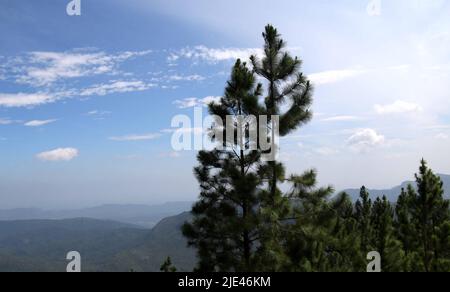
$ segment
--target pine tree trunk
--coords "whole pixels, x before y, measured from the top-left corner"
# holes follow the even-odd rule
[[[248,209],[248,203],[247,199],[243,193],[243,222],[245,225],[243,235],[243,241],[244,247],[243,252],[243,256],[245,264],[245,272],[249,272],[250,265],[251,249],[251,245],[249,232],[246,226],[246,222],[248,215],[249,210]],[[246,144],[245,143],[241,143],[240,156],[240,165],[241,177],[245,177],[245,157],[244,150],[242,144]],[[242,115],[242,107],[240,102],[238,103],[239,115]],[[245,130],[243,133],[244,133],[245,136]]]

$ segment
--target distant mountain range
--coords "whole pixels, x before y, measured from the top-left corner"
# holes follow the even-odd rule
[[[195,254],[194,250],[187,248],[187,243],[180,232],[181,225],[191,217],[187,212],[183,214],[163,220],[151,230],[141,228],[137,226],[122,223],[92,219],[40,220],[8,221],[0,222],[0,272],[4,271],[31,272],[35,271],[48,272],[65,272],[67,263],[66,254],[70,251],[78,251],[81,255],[83,271],[125,272],[130,271],[158,271],[167,256],[171,256],[173,263],[178,267],[179,271],[192,271],[195,264]]]
[[[192,202],[180,202],[154,206],[130,205],[108,205],[92,208],[61,211],[47,211],[36,209],[26,209],[0,210],[0,271],[16,271],[20,272],[37,271],[65,271],[67,263],[65,256],[70,251],[79,251],[82,257],[82,271],[124,272],[131,271],[158,271],[165,259],[169,256],[179,271],[192,271],[196,261],[195,251],[187,246],[187,242],[181,232],[181,227],[184,222],[191,220],[191,215],[187,211],[191,209]],[[386,190],[369,190],[371,196],[374,200],[378,196],[386,195],[390,201],[395,201],[403,188],[411,184],[415,186],[414,182],[405,182],[400,185]],[[450,175],[439,175],[444,183],[446,197],[450,197]],[[354,201],[359,198],[359,189],[344,189]]]
[[[382,197],[384,194],[388,199],[389,201],[393,202],[397,201],[398,197],[401,193],[402,188],[406,189],[410,183],[414,187],[416,187],[416,183],[412,181],[405,181],[401,185],[388,189],[382,190],[368,189],[369,194],[372,199],[376,199],[378,197]],[[439,175],[444,184],[444,194],[446,198],[450,198],[450,175],[440,174]],[[360,193],[360,189],[347,189],[342,191],[350,195],[351,198],[356,201],[359,197]]]
[[[50,211],[38,209],[22,209],[0,210],[0,220],[18,220],[45,219],[58,220],[76,218],[87,218],[103,220],[110,220],[127,223],[149,228],[155,226],[158,222],[164,218],[182,213],[191,210],[192,202],[173,202],[160,205],[151,206],[141,205],[105,205],[97,207],[73,210],[54,210]]]

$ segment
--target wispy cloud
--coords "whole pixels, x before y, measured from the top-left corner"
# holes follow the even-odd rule
[[[111,111],[97,110],[94,110],[87,112],[85,115],[89,116],[95,119],[96,120],[104,120],[106,116],[112,114],[112,112]]]
[[[164,152],[160,154],[161,157],[170,158],[180,158],[182,156],[180,152],[174,151],[170,152]]]
[[[209,97],[202,98],[198,98],[192,97],[194,98],[188,98],[181,100],[177,100],[173,102],[178,108],[183,109],[195,107],[200,106],[206,106],[213,102],[217,102],[219,101],[221,97],[217,96],[207,96]]]
[[[5,64],[5,58],[4,56],[0,56],[0,81],[6,79],[6,72],[7,72]]]
[[[61,161],[68,161],[72,160],[77,157],[79,153],[78,149],[72,148],[59,148],[57,149],[40,153],[35,156],[40,160],[45,161],[54,161],[52,162]]]
[[[33,120],[25,123],[24,125],[28,127],[38,127],[43,126],[48,124],[53,123],[57,121],[57,119],[50,119],[48,120]]]
[[[442,124],[444,125],[435,125],[424,127],[424,129],[431,130],[443,130],[450,129],[450,125]]]
[[[117,93],[135,92],[148,90],[157,86],[156,84],[138,80],[128,81],[119,80],[117,81],[111,81],[110,83],[98,84],[85,88],[77,89],[73,89],[66,91],[48,93],[44,92],[32,93],[0,93],[0,107],[16,108],[21,107],[33,107],[56,102],[56,101],[68,98],[77,97],[102,96]]]
[[[111,83],[94,85],[88,88],[82,90],[79,94],[81,96],[95,96],[93,95],[102,96],[117,93],[133,92],[140,91],[144,91],[157,86],[157,85],[152,83],[148,83],[138,80],[140,81],[112,81]]]
[[[202,81],[206,79],[206,78],[200,75],[188,75],[184,76],[180,75],[173,75],[169,77],[170,80],[175,81]]]
[[[175,63],[181,59],[188,59],[196,61],[201,61],[211,63],[216,63],[226,61],[233,61],[239,59],[245,61],[249,60],[250,56],[254,55],[260,58],[264,55],[264,50],[260,48],[210,48],[201,44],[200,46],[191,47],[187,47],[172,53],[166,58],[170,65]],[[286,50],[292,53],[300,52],[300,47],[288,47]]]
[[[63,79],[77,78],[103,74],[111,74],[117,72],[118,64],[134,57],[146,55],[152,51],[141,51],[139,52],[125,52],[113,55],[104,52],[86,53],[64,52],[32,52],[24,56],[17,58],[15,62],[11,62],[10,66],[15,66],[16,80],[20,83],[29,84],[35,86],[46,86]]]
[[[235,60],[239,58],[245,60],[246,60],[252,55],[256,55],[260,56],[263,54],[263,50],[259,48],[209,48],[205,46],[198,46],[194,47],[188,47],[172,53],[168,58],[168,62],[174,62],[182,58],[195,60],[200,61],[204,61],[214,63],[222,61]]]
[[[338,122],[353,121],[357,121],[362,120],[362,118],[357,116],[343,115],[341,116],[335,116],[327,118],[322,119],[321,121],[326,122]]]
[[[315,73],[308,75],[309,80],[314,84],[317,85],[323,85],[327,84],[334,83],[341,81],[358,76],[367,72],[364,70],[350,69],[346,69],[344,70],[334,70],[326,71]]]
[[[55,102],[60,98],[58,95],[54,95],[45,93],[18,93],[10,94],[0,93],[0,107],[7,107],[11,108],[16,107],[28,107],[41,105]]]
[[[158,138],[162,136],[161,135],[160,133],[151,133],[147,134],[139,134],[141,135],[134,134],[122,136],[110,137],[109,136],[109,140],[116,141],[121,141],[119,142],[128,141],[138,141],[153,140]]]
[[[19,121],[13,120],[9,118],[0,118],[0,125],[8,125],[13,124],[19,122],[21,121]]]
[[[390,114],[396,114],[409,113],[420,112],[424,109],[421,106],[415,103],[408,102],[404,101],[397,101],[393,103],[385,105],[376,105],[374,106],[376,113],[381,115]]]
[[[440,133],[436,135],[435,138],[439,140],[449,140],[450,138],[450,136],[448,134],[444,133]]]
[[[339,152],[338,150],[333,148],[327,147],[320,147],[316,149],[314,149],[314,151],[315,153],[321,156],[330,156],[338,154]]]

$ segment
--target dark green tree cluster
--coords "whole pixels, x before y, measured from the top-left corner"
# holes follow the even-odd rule
[[[311,119],[312,85],[300,71],[301,60],[292,57],[285,49],[286,44],[273,26],[268,25],[263,33],[264,43],[264,54],[261,59],[252,56],[250,65],[237,60],[220,102],[209,104],[209,113],[222,121],[232,116],[233,127],[224,127],[220,122],[212,127],[211,138],[214,142],[219,134],[233,139],[219,140],[222,148],[199,152],[198,157],[199,165],[194,172],[200,184],[201,191],[199,200],[192,209],[193,220],[183,226],[183,234],[187,237],[189,244],[197,249],[198,257],[197,271],[267,271],[367,271],[367,253],[376,251],[380,254],[382,271],[450,271],[450,227],[449,202],[444,199],[442,183],[423,161],[417,178],[417,188],[410,187],[402,191],[397,202],[389,202],[385,196],[372,201],[365,187],[361,189],[360,199],[354,204],[346,193],[330,198],[334,191],[331,187],[318,187],[314,169],[299,175],[288,175],[282,163],[274,155],[272,159],[263,159],[269,153],[276,154],[278,150],[273,133],[278,130],[281,137],[288,135]],[[261,148],[260,140],[255,148],[248,131],[255,124],[259,135],[266,135],[271,145],[270,149]],[[263,127],[258,120],[251,118],[260,116],[268,117],[269,123]],[[257,82],[258,76],[267,88]],[[244,133],[243,139],[239,139],[239,132]]]
[[[450,251],[450,216],[449,201],[444,198],[443,184],[439,176],[435,175],[423,159],[419,171],[416,175],[416,186],[409,185],[407,190],[403,189],[396,202],[389,202],[386,197],[378,198],[372,203],[365,188],[362,188],[360,198],[355,206],[355,218],[358,223],[358,232],[360,236],[360,251],[362,255],[371,251],[376,251],[380,253],[382,270],[388,272],[450,272]]]
[[[172,260],[169,256],[161,266],[160,269],[161,272],[169,273],[173,273],[177,272],[177,268],[172,264]]]

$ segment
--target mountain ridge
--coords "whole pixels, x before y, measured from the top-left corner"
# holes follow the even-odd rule
[[[401,193],[402,188],[406,189],[410,183],[414,187],[416,187],[416,181],[406,181],[398,185],[393,187],[389,189],[367,189],[369,193],[372,200],[376,199],[377,197],[381,197],[385,195],[389,201],[393,202],[397,201],[398,197]],[[444,174],[436,174],[440,177],[444,184],[444,196],[448,199],[450,199],[450,175]],[[341,193],[345,192],[350,196],[352,200],[356,201],[359,197],[360,193],[360,189],[356,189],[350,188],[351,189],[346,189],[340,192]]]
[[[174,264],[178,267],[179,271],[192,271],[195,263],[195,251],[187,246],[187,242],[181,232],[181,225],[191,218],[189,213],[184,213],[161,220],[152,230],[118,222],[82,218],[59,220],[32,220],[0,221],[0,271],[35,272],[64,272],[67,264],[65,257],[69,251],[78,251],[82,255],[82,271],[126,272],[130,271],[145,272],[156,272],[167,257],[171,257]]]
[[[25,220],[60,220],[78,218],[89,218],[103,220],[109,220],[127,223],[147,228],[151,228],[164,218],[176,215],[189,210],[193,203],[187,202],[170,202],[158,205],[120,204],[110,204],[87,208],[60,210],[45,210],[37,208],[21,208],[0,210],[0,221]]]

